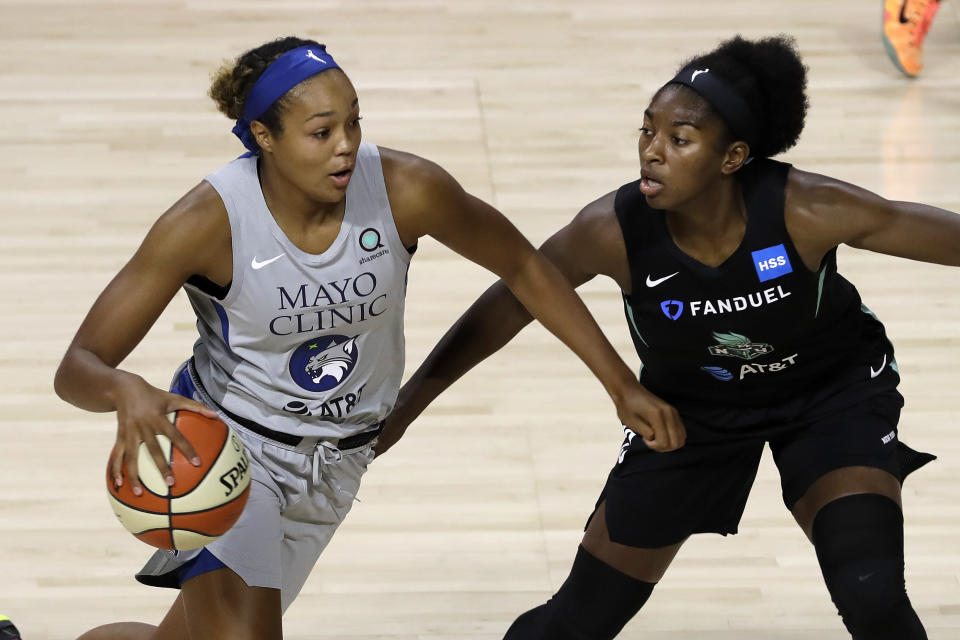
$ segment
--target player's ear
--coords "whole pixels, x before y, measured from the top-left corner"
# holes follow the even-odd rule
[[[750,150],[749,146],[745,141],[739,140],[729,144],[725,150],[721,166],[721,172],[725,175],[730,175],[740,170],[750,156]]]
[[[256,142],[262,151],[272,153],[272,137],[269,129],[262,122],[254,120],[250,125],[250,129]]]

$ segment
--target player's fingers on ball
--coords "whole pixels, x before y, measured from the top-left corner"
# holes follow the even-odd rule
[[[109,460],[109,464],[110,474],[116,487],[122,486],[123,482],[123,454],[124,450],[122,444],[119,442],[116,443],[111,452]]]
[[[144,438],[144,443],[147,447],[148,453],[159,471],[166,481],[167,485],[172,486],[174,482],[174,477],[172,471],[169,466],[167,459],[155,435],[151,433]],[[161,419],[166,426],[165,428],[162,424],[158,424],[155,433],[162,433],[167,436],[166,430],[171,427],[165,420]]]
[[[179,410],[185,410],[203,414],[209,417],[216,417],[216,413],[202,403],[184,396],[170,392],[165,392],[166,400],[166,409],[167,413]]]
[[[210,418],[218,418],[218,414],[212,409],[200,402],[175,394],[169,393],[170,401],[169,410],[186,410],[195,412]]]
[[[142,495],[143,491],[140,482],[137,456],[129,454],[127,449],[123,458],[127,479],[133,493],[138,496]],[[136,447],[132,450],[136,451]]]
[[[195,466],[200,466],[201,460],[193,446],[186,437],[177,429],[171,425],[167,433],[174,447],[181,451],[184,455]]]
[[[216,419],[220,418],[217,412],[209,407],[199,402],[195,402],[196,408],[193,410],[209,418]]]

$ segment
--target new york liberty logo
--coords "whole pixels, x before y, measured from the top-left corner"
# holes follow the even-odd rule
[[[342,384],[355,367],[359,356],[359,352],[356,343],[357,337],[349,337],[341,335],[327,335],[310,340],[300,345],[291,355],[288,369],[292,378],[300,387],[313,392],[322,392],[331,390]]]
[[[709,354],[717,356],[727,356],[747,360],[751,360],[762,355],[770,353],[774,350],[771,345],[764,343],[753,343],[748,337],[734,333],[721,333],[713,332],[713,337],[719,344],[708,347]],[[709,373],[716,376],[714,372]]]

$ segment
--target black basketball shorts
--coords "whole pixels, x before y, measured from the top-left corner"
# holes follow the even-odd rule
[[[783,501],[789,510],[816,480],[832,470],[850,466],[867,466],[883,469],[902,481],[908,474],[936,457],[917,452],[898,441],[897,423],[904,398],[893,388],[850,404],[849,395],[800,399],[774,412],[768,409],[720,410],[713,416],[725,422],[719,427],[692,418],[678,407],[687,431],[687,444],[676,451],[661,453],[650,450],[640,436],[628,431],[619,456],[596,505],[606,501],[605,514],[611,541],[635,547],[653,548],[679,543],[694,533],[735,534],[758,469],[764,445],[768,442],[780,473]]]

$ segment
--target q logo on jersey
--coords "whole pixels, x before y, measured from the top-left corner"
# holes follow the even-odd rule
[[[760,283],[777,278],[792,272],[792,267],[784,245],[780,244],[757,251],[752,252],[752,256]]]
[[[362,249],[368,252],[371,252],[379,248],[383,248],[379,231],[374,228],[367,228],[360,233],[359,242]]]
[[[342,335],[326,335],[305,342],[295,349],[291,355],[288,368],[292,378],[300,387],[313,392],[324,392],[338,387],[349,375],[355,367],[360,353],[356,344],[357,337],[350,338]]]

